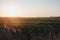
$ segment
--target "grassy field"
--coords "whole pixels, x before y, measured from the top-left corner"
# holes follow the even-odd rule
[[[0,17],[0,40],[60,40],[60,18],[58,17],[47,17],[43,18],[45,17],[37,18],[11,18],[3,17],[5,18]]]

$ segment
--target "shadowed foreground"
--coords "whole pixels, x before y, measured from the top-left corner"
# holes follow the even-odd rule
[[[42,18],[44,19],[37,21],[39,19],[34,19],[36,18],[27,20],[29,22],[25,22],[24,25],[16,26],[15,26],[8,24],[8,27],[6,23],[0,23],[0,40],[60,40],[60,18],[56,19],[57,18],[51,19],[46,19]],[[32,20],[34,21],[31,21]],[[14,24],[15,24],[15,23],[14,22]],[[22,24],[23,24],[23,23],[22,22]]]

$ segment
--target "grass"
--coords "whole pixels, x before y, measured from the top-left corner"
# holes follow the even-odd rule
[[[0,40],[60,40],[60,39],[59,39],[60,37],[59,37],[60,36],[60,18],[2,18],[2,17],[0,18]],[[18,21],[19,20],[19,22],[16,23],[13,22],[13,23],[9,23],[9,20],[11,20],[11,21],[13,20],[13,21]],[[6,25],[6,27],[4,26],[4,23]],[[15,24],[15,25],[12,25],[12,24]],[[16,25],[16,24],[19,24],[19,25]],[[4,21],[5,19],[6,21]],[[5,23],[8,22],[8,23]],[[11,20],[11,19],[13,19]],[[17,20],[17,19],[19,19]],[[16,20],[15,20],[16,19]]]

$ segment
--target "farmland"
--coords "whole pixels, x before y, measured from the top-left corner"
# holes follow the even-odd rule
[[[58,17],[48,17],[34,18],[11,18],[3,17],[5,18],[0,17],[0,40],[60,40],[60,18]]]

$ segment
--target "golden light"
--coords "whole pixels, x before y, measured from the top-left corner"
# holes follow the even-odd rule
[[[22,13],[21,15],[22,9],[19,7],[14,6],[10,6],[2,8],[2,12],[1,10],[2,15],[0,16],[5,17],[9,17],[4,19],[3,17],[3,21],[6,23],[5,26],[9,24],[16,26],[17,26],[21,25],[21,21],[18,19],[17,19],[13,17],[18,17],[22,15]],[[10,17],[11,17],[11,18],[10,19]],[[19,24],[18,25],[18,23],[19,23]]]

